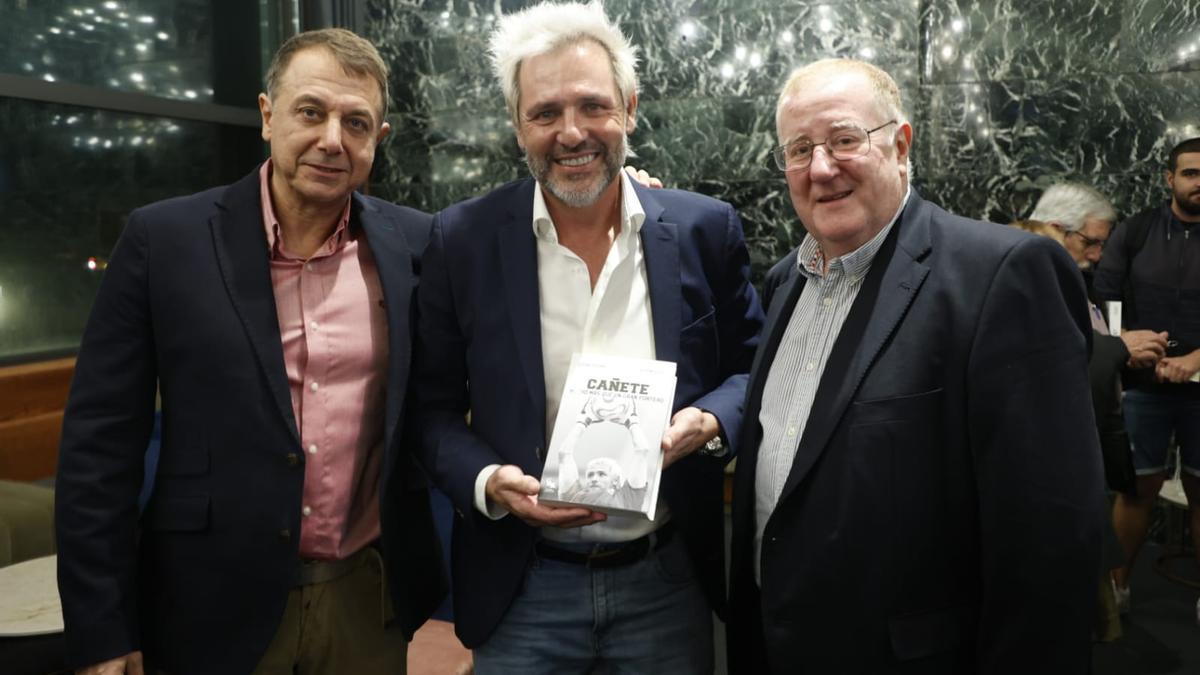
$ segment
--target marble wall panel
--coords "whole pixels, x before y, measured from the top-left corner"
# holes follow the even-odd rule
[[[924,75],[930,82],[952,82],[1053,77],[1084,72],[1103,72],[1110,68],[1117,51],[1124,3],[1103,0],[929,0],[922,9],[922,30],[925,38]]]
[[[1122,53],[1122,70],[1126,72],[1163,72],[1167,71],[1200,70],[1200,4],[1193,0],[1143,0],[1129,3],[1121,35]]]

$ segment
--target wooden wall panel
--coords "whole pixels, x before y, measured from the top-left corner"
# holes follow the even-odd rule
[[[0,368],[0,479],[33,480],[52,476],[55,470],[64,408],[75,362],[74,357],[50,361]]]

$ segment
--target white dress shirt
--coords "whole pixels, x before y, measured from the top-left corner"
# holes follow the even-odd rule
[[[542,349],[546,399],[546,438],[549,445],[572,355],[579,352],[649,359],[655,358],[652,312],[643,250],[639,234],[646,215],[624,171],[618,175],[621,182],[621,227],[611,247],[593,289],[586,263],[558,241],[557,231],[545,203],[540,184],[534,192],[532,228],[536,238]],[[653,523],[640,516],[611,515],[603,522],[580,528],[542,528],[543,538],[562,542],[615,542],[635,539],[651,532],[669,520],[669,512],[660,500]],[[508,515],[504,509],[487,502],[484,487],[499,465],[490,465],[480,472],[475,485],[475,507],[494,520]]]

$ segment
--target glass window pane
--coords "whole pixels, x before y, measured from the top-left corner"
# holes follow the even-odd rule
[[[53,81],[95,86],[182,100],[252,106],[260,85],[261,64],[259,2],[213,2],[206,0],[17,0],[15,9],[0,9],[0,72]]]
[[[266,154],[257,129],[128,114],[0,97],[0,137],[5,139],[0,156],[0,361],[27,354],[77,346],[106,260],[131,210],[155,200],[194,192],[235,180],[249,172]]]

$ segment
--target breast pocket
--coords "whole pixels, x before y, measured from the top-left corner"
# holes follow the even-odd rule
[[[943,428],[944,393],[942,388],[920,393],[856,402],[849,410],[847,451],[852,483],[873,496],[868,501],[880,510],[872,516],[890,525],[880,530],[887,545],[885,554],[890,572],[901,576],[911,569],[921,569],[920,557],[936,554],[937,542],[946,534],[943,525],[948,517],[947,462]]]

